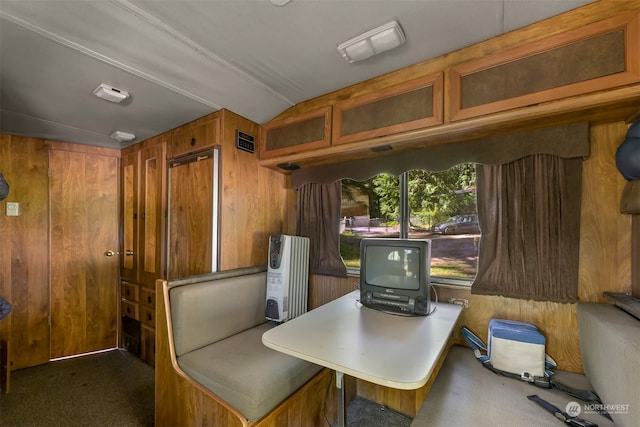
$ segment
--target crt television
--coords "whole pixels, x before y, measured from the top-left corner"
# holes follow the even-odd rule
[[[431,240],[415,240],[392,238],[366,238],[361,241],[360,250],[360,301],[364,306],[397,314],[412,316],[428,315],[430,308],[430,284]]]

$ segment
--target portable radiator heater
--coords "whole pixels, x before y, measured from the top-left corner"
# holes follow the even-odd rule
[[[266,319],[278,322],[285,322],[307,312],[308,285],[309,259],[309,238],[305,237],[285,235],[271,235],[269,241],[269,263],[267,271]]]

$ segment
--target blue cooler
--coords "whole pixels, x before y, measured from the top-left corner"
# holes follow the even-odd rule
[[[491,319],[488,328],[488,356],[493,367],[500,370],[520,375],[527,373],[532,376],[545,376],[545,349],[546,339],[532,323],[498,319]]]

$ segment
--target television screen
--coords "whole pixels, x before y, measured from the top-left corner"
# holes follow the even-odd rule
[[[389,246],[371,246],[366,249],[366,258],[365,273],[367,284],[388,288],[418,290],[420,286],[420,249],[411,247]]]

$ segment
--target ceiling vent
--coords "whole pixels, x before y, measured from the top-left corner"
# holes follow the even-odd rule
[[[98,97],[114,103],[119,103],[125,100],[130,96],[128,92],[118,89],[103,83],[102,83],[92,92]]]
[[[347,62],[351,63],[364,60],[372,56],[394,48],[403,44],[406,40],[405,36],[398,22],[395,20],[357,36],[339,45],[337,48],[340,53]]]
[[[128,142],[133,140],[137,137],[133,134],[121,131],[114,131],[110,136],[111,139],[121,142]]]

